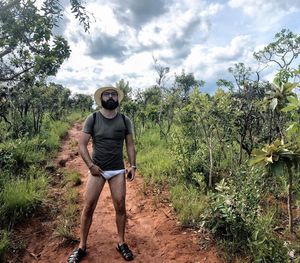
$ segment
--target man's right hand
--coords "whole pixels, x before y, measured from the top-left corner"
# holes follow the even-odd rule
[[[94,176],[99,176],[103,173],[102,169],[98,166],[94,164],[93,164],[91,168],[90,166],[90,170],[89,168],[91,174]]]

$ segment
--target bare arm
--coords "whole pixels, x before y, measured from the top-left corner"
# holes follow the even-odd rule
[[[130,180],[131,182],[134,179],[135,175],[136,157],[135,147],[134,143],[133,136],[132,134],[128,134],[126,137],[126,147],[129,161],[131,168],[131,172],[132,176]]]
[[[91,135],[83,132],[81,132],[79,140],[79,151],[82,158],[90,170],[91,174],[95,176],[96,176],[103,172],[102,171],[98,166],[94,164],[90,156],[89,152],[87,148],[88,143],[91,137]]]

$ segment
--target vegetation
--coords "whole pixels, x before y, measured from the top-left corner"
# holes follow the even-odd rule
[[[79,211],[78,200],[79,194],[77,190],[73,188],[68,188],[64,194],[62,198],[66,203],[63,209],[61,214],[59,215],[58,224],[56,230],[57,236],[64,238],[65,242],[75,241],[76,240],[76,236],[74,232],[74,227],[77,225],[78,221],[78,215]]]
[[[16,224],[35,214],[37,208],[43,205],[47,197],[47,189],[51,178],[44,168],[57,151],[60,141],[65,135],[71,123],[84,117],[91,109],[93,102],[91,96],[79,94],[71,94],[70,90],[57,83],[47,83],[47,77],[56,74],[64,60],[70,56],[70,50],[67,42],[63,37],[53,35],[53,29],[56,25],[63,12],[59,1],[44,1],[42,9],[36,8],[35,1],[27,0],[22,1],[11,0],[7,1],[0,1],[0,261],[5,261],[5,253],[10,245],[10,233]],[[71,1],[72,11],[87,30],[89,26],[89,19],[80,1]],[[78,178],[73,176],[70,180],[78,184]],[[71,202],[75,198],[71,193],[69,197]]]
[[[193,73],[182,72],[176,75],[171,86],[165,83],[171,68],[154,60],[154,69],[157,75],[154,85],[145,90],[134,93],[128,82],[121,80],[116,84],[126,93],[121,110],[133,120],[138,151],[138,166],[147,183],[170,187],[170,200],[183,225],[197,228],[206,227],[214,236],[220,246],[224,258],[229,262],[241,257],[248,262],[296,262],[300,260],[299,234],[300,184],[300,112],[299,89],[300,68],[298,59],[300,52],[300,36],[284,29],[275,35],[274,41],[253,55],[262,66],[275,66],[278,71],[272,83],[263,79],[260,71],[256,72],[242,62],[229,66],[228,71],[232,74],[234,81],[223,79],[217,80],[215,93],[211,95],[200,91],[206,81],[196,79]],[[55,83],[47,83],[47,77],[56,74],[64,60],[69,57],[71,51],[66,40],[60,36],[53,35],[53,30],[63,13],[58,0],[45,1],[40,11],[31,0],[17,1],[0,1],[0,199],[0,261],[9,247],[10,230],[25,217],[30,217],[45,200],[46,190],[50,180],[43,167],[50,167],[48,161],[53,156],[71,121],[81,118],[92,110],[92,97],[80,94],[72,95],[69,89]],[[57,230],[57,234],[67,239],[74,239],[72,229],[76,221],[78,196],[73,187],[63,195],[66,202]],[[81,2],[70,0],[72,11],[87,31],[89,26],[89,19]],[[76,171],[66,171],[62,184],[75,186],[81,183]]]
[[[275,35],[275,41],[253,55],[258,62],[278,66],[278,72],[272,84],[262,79],[261,72],[255,72],[243,63],[236,64],[228,69],[234,78],[234,82],[223,79],[218,80],[216,93],[211,95],[201,92],[201,86],[205,85],[202,80],[196,80],[193,74],[182,71],[181,75],[176,75],[174,82],[171,86],[166,86],[164,80],[169,71],[169,67],[159,65],[155,60],[154,68],[158,75],[155,86],[136,94],[136,99],[132,101],[137,135],[139,168],[146,180],[159,184],[169,184],[172,203],[183,225],[208,228],[219,243],[224,258],[229,262],[241,257],[248,262],[287,262],[300,260],[299,239],[299,218],[295,217],[299,209],[299,189],[300,139],[299,118],[300,114],[299,93],[299,85],[300,69],[297,65],[297,60],[300,49],[300,36],[285,29]],[[128,105],[124,109],[130,116],[131,110]]]

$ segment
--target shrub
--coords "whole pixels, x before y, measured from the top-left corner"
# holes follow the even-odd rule
[[[42,140],[40,136],[37,136],[33,138],[24,137],[23,139],[11,140],[1,144],[0,149],[0,168],[12,171],[17,172],[21,170],[29,168],[30,165],[39,163],[46,159],[46,150],[44,146],[45,144],[45,140]]]
[[[253,258],[253,263],[264,262],[275,263],[288,262],[288,251],[284,244],[274,233],[273,228],[274,223],[273,217],[275,213],[269,212],[264,215],[258,216],[254,226],[252,225],[253,228],[248,240],[248,246],[250,251]]]
[[[228,181],[222,180],[216,187],[217,192],[213,192],[209,194],[209,205],[204,214],[204,220],[205,226],[209,228],[215,237],[225,248],[227,256],[233,258],[238,255],[251,255],[251,262],[271,262],[276,263],[283,262],[287,262],[287,250],[274,232],[273,228],[276,221],[273,217],[274,213],[270,211],[264,214],[262,212],[261,203],[265,198],[263,176],[259,170],[252,169],[247,173],[240,171],[236,176],[233,181]]]

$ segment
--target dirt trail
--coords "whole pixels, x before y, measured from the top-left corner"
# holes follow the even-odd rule
[[[136,178],[133,182],[127,184],[127,214],[128,218],[126,235],[126,239],[135,256],[134,262],[146,263],[150,262],[161,263],[176,262],[189,263],[203,262],[210,263],[218,263],[222,261],[217,258],[215,248],[211,247],[205,250],[201,250],[199,244],[199,238],[201,241],[201,234],[190,230],[181,230],[171,206],[167,203],[155,203],[152,194],[144,195],[143,180],[138,174]],[[90,234],[88,240],[88,255],[80,262],[87,263],[104,263],[125,262],[116,250],[117,233],[115,223],[115,216],[108,185],[107,183],[104,188],[95,211],[93,223],[90,230]],[[58,239],[46,231],[47,232],[37,234],[30,240],[27,248],[27,252],[22,260],[17,262],[50,262],[55,263],[66,262],[68,256],[74,247],[64,247],[58,246]],[[54,162],[65,165],[67,169],[76,169],[81,173],[83,184],[78,188],[80,192],[80,205],[82,208],[82,200],[87,177],[87,169],[81,158],[77,155],[71,152],[71,141],[78,137],[81,128],[81,124],[75,124],[69,132],[69,139],[65,140],[62,149]],[[76,233],[79,237],[79,226]],[[34,255],[38,255],[35,259]]]

